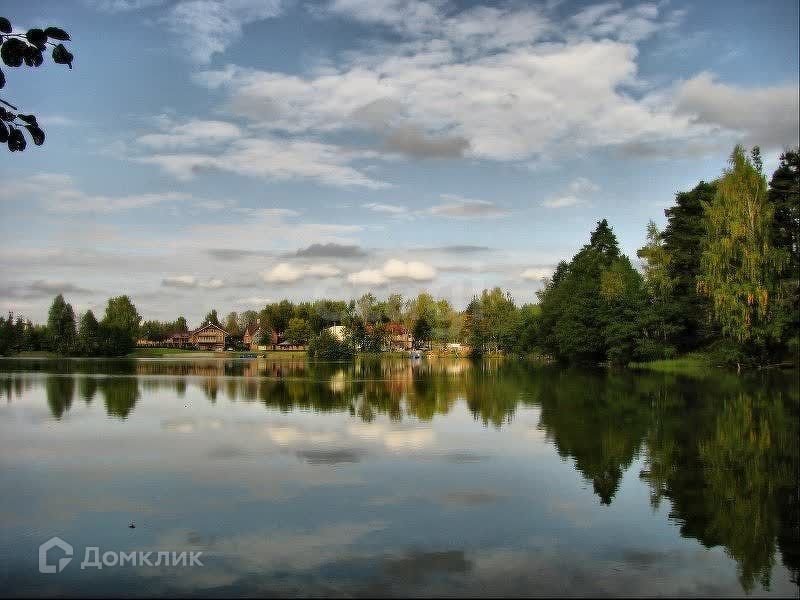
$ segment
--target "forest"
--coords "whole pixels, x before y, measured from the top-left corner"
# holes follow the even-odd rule
[[[489,354],[521,355],[568,363],[624,365],[634,362],[668,359],[695,352],[705,353],[717,364],[756,366],[798,363],[800,337],[800,148],[786,149],[769,181],[764,174],[760,150],[735,147],[720,177],[676,194],[674,204],[665,211],[666,225],[660,230],[652,220],[646,227],[646,244],[637,251],[638,265],[622,253],[611,225],[602,218],[585,244],[571,259],[560,261],[537,294],[539,302],[518,306],[510,294],[498,288],[481,291],[460,312],[448,301],[424,292],[409,300],[395,293],[380,301],[372,292],[350,300],[322,299],[297,303],[286,300],[269,304],[259,311],[231,312],[222,320],[213,308],[202,322],[223,326],[236,346],[245,331],[258,329],[263,338],[274,332],[293,344],[308,344],[312,354],[322,358],[349,358],[356,351],[379,353],[387,336],[400,325],[413,336],[416,347],[427,348],[460,341],[477,357]],[[46,324],[41,326],[12,313],[0,321],[0,356],[42,349],[64,356],[123,356],[132,351],[138,338],[159,343],[175,332],[188,331],[188,323],[182,315],[172,322],[143,320],[128,295],[110,299],[101,321],[89,310],[78,318],[61,294],[54,299]],[[336,344],[324,330],[331,325],[344,325],[349,334],[345,343]]]

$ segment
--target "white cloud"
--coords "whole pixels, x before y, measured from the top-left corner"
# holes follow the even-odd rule
[[[347,278],[350,283],[358,285],[371,286],[380,286],[387,283],[388,279],[380,269],[367,269],[356,272],[350,273]]]
[[[387,99],[401,104],[405,117],[426,135],[465,139],[465,153],[495,160],[520,160],[558,148],[579,149],[626,142],[647,137],[674,137],[685,131],[689,121],[621,93],[620,87],[635,82],[635,46],[605,40],[565,44],[542,44],[456,62],[450,53],[427,61],[432,41],[411,55],[387,56],[375,65],[372,57],[330,69],[320,76],[305,78],[292,75],[234,68],[205,75],[204,82],[223,85],[229,90],[229,110],[268,129],[291,132],[310,131],[322,132],[355,127],[352,115],[373,102]]]
[[[759,145],[763,148],[777,149],[787,145],[797,144],[800,127],[800,98],[797,83],[757,88],[748,88],[718,82],[713,74],[704,72],[680,84],[676,94],[676,109],[679,113],[689,115],[694,122],[732,132],[748,145]]]
[[[50,173],[40,173],[24,179],[7,182],[0,191],[0,199],[9,199],[32,198],[41,201],[51,212],[68,213],[106,213],[150,207],[160,204],[192,200],[191,194],[179,192],[146,193],[114,196],[88,193],[78,188],[74,179],[69,175]]]
[[[600,186],[585,177],[579,177],[568,184],[564,193],[547,199],[542,202],[543,207],[556,209],[569,207],[588,203],[587,197],[600,190]]]
[[[363,207],[375,212],[384,213],[395,215],[402,215],[407,213],[406,207],[395,205],[379,203],[365,203]]]
[[[521,273],[520,277],[523,279],[533,281],[539,281],[544,278],[549,277],[552,273],[552,268],[544,267],[535,267],[526,269]]]
[[[430,281],[436,277],[437,273],[435,268],[425,263],[418,261],[403,261],[396,259],[388,259],[380,269],[366,269],[348,274],[347,280],[352,284],[370,286],[368,285],[379,286],[395,280]]]
[[[542,205],[548,208],[564,208],[582,204],[586,201],[573,195],[562,195],[547,199],[542,202]]]
[[[507,211],[500,208],[492,202],[481,200],[475,200],[467,198],[454,194],[443,194],[439,197],[446,202],[430,207],[427,212],[432,215],[437,216],[459,218],[475,218],[498,217],[508,215]]]
[[[262,272],[261,276],[264,281],[268,283],[277,283],[282,284],[293,283],[305,278],[327,278],[334,277],[343,273],[340,269],[332,265],[324,264],[301,266],[297,266],[286,263],[279,263],[270,269]]]
[[[640,4],[625,10],[618,2],[583,11],[566,23],[556,23],[540,8],[523,5],[471,8],[459,11],[446,3],[390,0],[342,0],[328,4],[329,12],[371,24],[380,24],[397,30],[408,40],[375,44],[370,50],[349,52],[303,76],[231,66],[197,75],[198,81],[212,88],[223,87],[228,93],[228,110],[268,131],[325,133],[367,125],[383,138],[382,149],[419,157],[471,156],[496,160],[524,160],[558,151],[569,152],[648,139],[679,139],[689,130],[689,118],[673,114],[668,106],[655,105],[626,93],[626,89],[638,86],[635,42],[668,25],[677,13],[662,14],[656,4]]]
[[[163,128],[166,132],[147,134],[139,137],[137,141],[145,146],[162,149],[166,148],[189,147],[220,142],[230,141],[241,137],[242,133],[239,127],[229,122],[214,120],[199,120],[195,119],[182,123],[173,123],[167,120]]]
[[[364,187],[374,189],[389,187],[387,183],[373,179],[349,164],[360,158],[360,154],[335,145],[299,139],[289,139],[272,136],[264,136],[257,138],[235,139],[217,154],[193,153],[158,154],[133,157],[135,161],[155,165],[181,180],[191,179],[199,173],[211,171],[223,171],[254,177],[279,181],[307,179],[338,187]]]
[[[608,2],[600,4],[591,5],[577,13],[570,19],[572,24],[576,26],[578,32],[595,37],[606,38],[610,37],[624,42],[635,42],[648,38],[662,27],[673,25],[675,15],[682,14],[673,12],[672,17],[664,22],[659,22],[659,8],[657,3],[640,3],[624,9],[621,2]]]
[[[165,24],[178,38],[191,59],[200,63],[208,63],[214,54],[224,52],[229,45],[241,38],[244,25],[281,15],[283,2],[279,0],[186,0],[174,4],[163,18]]]
[[[184,288],[190,288],[219,289],[225,286],[223,280],[217,278],[201,279],[193,275],[180,275],[178,276],[167,277],[162,280],[162,285],[167,287]]]
[[[254,307],[260,307],[270,303],[274,300],[268,297],[258,296],[250,296],[248,297],[242,298],[235,300],[236,304],[243,306]]]

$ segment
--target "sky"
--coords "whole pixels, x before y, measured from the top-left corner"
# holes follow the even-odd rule
[[[62,292],[77,311],[103,312],[107,297],[128,293],[145,319],[187,318],[195,326],[209,309],[243,311],[282,299],[355,298],[370,290],[380,298],[396,291],[408,296],[427,290],[460,308],[483,287],[502,286],[520,303],[531,302],[558,260],[570,258],[585,242],[598,219],[607,218],[634,264],[649,219],[662,226],[675,193],[719,176],[735,143],[761,146],[768,175],[784,147],[798,144],[798,4],[797,0],[683,2],[678,0],[643,2],[392,0],[85,0],[81,2],[0,2],[1,11],[17,29],[57,25],[72,34],[73,70],[48,60],[40,69],[3,69],[8,81],[0,97],[36,115],[48,138],[43,146],[4,156],[0,166],[0,308],[42,322],[54,295]]]

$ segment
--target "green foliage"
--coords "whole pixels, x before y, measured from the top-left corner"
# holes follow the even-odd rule
[[[412,334],[416,344],[423,344],[431,339],[432,325],[423,313],[415,322]]]
[[[24,33],[20,32],[13,32],[10,20],[0,16],[0,58],[6,67],[17,68],[22,66],[38,68],[44,61],[43,54],[49,45],[53,47],[52,56],[54,63],[67,65],[72,69],[73,56],[61,42],[70,40],[70,36],[62,29],[55,27],[49,27],[45,29],[33,28]],[[45,134],[38,124],[35,115],[11,112],[0,106],[0,143],[6,144],[11,152],[23,151],[27,145],[22,129],[26,129],[35,145],[40,146],[45,142]],[[5,75],[0,68],[0,89],[5,87],[6,79]],[[17,112],[17,107],[0,98],[0,103]]]
[[[310,326],[306,320],[298,317],[294,317],[289,320],[285,333],[284,331],[284,339],[288,342],[294,345],[303,345],[307,343],[312,335],[312,331]]]
[[[771,226],[771,240],[774,247],[784,253],[787,265],[778,281],[779,298],[775,316],[781,328],[787,332],[784,336],[786,343],[785,353],[796,361],[798,360],[798,348],[800,329],[800,147],[785,151],[780,157],[780,162],[769,183],[768,198],[774,209],[774,214]]]
[[[462,327],[462,338],[471,349],[474,356],[480,356],[489,352],[514,352],[517,348],[516,338],[519,325],[517,318],[517,309],[509,292],[504,293],[498,286],[490,290],[483,290],[480,297],[475,296],[465,310]]]
[[[217,326],[221,326],[216,309],[211,309],[207,314],[203,320],[203,325],[212,324]]]
[[[667,273],[671,280],[672,290],[665,304],[660,307],[664,313],[657,318],[670,325],[667,334],[666,344],[684,352],[695,349],[707,343],[712,336],[709,324],[709,300],[697,292],[697,279],[700,272],[700,258],[706,234],[704,219],[704,205],[712,201],[716,192],[716,182],[708,183],[702,181],[690,191],[676,193],[674,206],[664,211],[668,222],[662,234],[664,251],[669,258]]]
[[[608,361],[624,365],[636,355],[636,343],[640,335],[638,318],[645,304],[644,288],[641,276],[633,269],[628,258],[620,254],[617,240],[606,220],[601,220],[588,242],[569,263],[560,263],[551,279],[540,292],[541,315],[539,321],[539,334],[543,348],[560,360],[595,363]]]
[[[324,329],[321,333],[311,339],[308,348],[308,355],[317,360],[328,361],[345,360],[349,360],[353,358],[355,351],[352,342],[347,339],[340,341],[330,332]]]
[[[55,298],[49,310],[47,327],[49,342],[49,348],[57,354],[67,356],[75,350],[76,330],[75,315],[71,305],[64,300],[63,295],[59,294]]]
[[[97,356],[100,352],[101,337],[100,326],[92,311],[88,310],[82,317],[78,328],[76,350],[77,353],[84,356]]]
[[[774,210],[767,196],[767,182],[762,174],[745,154],[742,146],[737,146],[731,155],[730,166],[719,180],[714,200],[705,205],[706,238],[704,242],[698,288],[711,299],[712,314],[722,334],[750,347],[752,353],[761,356],[782,336],[775,315],[779,289],[777,282],[786,262],[783,252],[773,247],[770,237]]]

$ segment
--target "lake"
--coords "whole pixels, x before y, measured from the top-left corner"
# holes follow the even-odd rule
[[[361,359],[352,364],[282,360],[184,359],[136,360],[0,360],[0,595],[362,596],[643,595],[797,596],[800,570],[800,501],[798,492],[800,395],[797,373],[700,373],[682,376],[646,372],[573,370],[508,361]],[[56,536],[71,547],[52,547],[43,559],[53,572],[40,573],[39,546]]]

